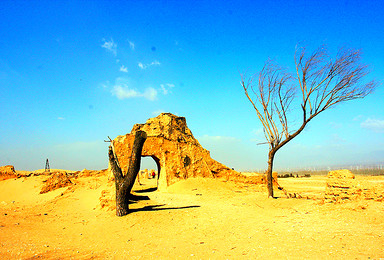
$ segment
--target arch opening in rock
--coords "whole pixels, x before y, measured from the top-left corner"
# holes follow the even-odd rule
[[[161,169],[160,160],[154,155],[142,155],[142,160],[141,165],[140,172],[148,171],[149,174],[153,169],[155,171],[156,187],[156,191],[158,187],[158,182],[160,174]],[[150,176],[146,176],[147,179]]]
[[[264,182],[263,176],[253,177],[247,177],[214,160],[210,156],[210,152],[202,147],[187,126],[185,117],[179,117],[170,113],[163,113],[156,117],[148,119],[145,124],[135,124],[130,133],[116,137],[113,141],[113,144],[122,169],[127,170],[135,134],[138,131],[143,131],[147,133],[147,138],[144,144],[142,152],[142,157],[152,157],[157,165],[158,175],[157,182],[158,190],[165,190],[168,186],[181,180],[193,177],[198,177],[219,178],[227,180],[231,180],[254,183]]]

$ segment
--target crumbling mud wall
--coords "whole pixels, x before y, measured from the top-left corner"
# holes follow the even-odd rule
[[[325,193],[325,202],[342,202],[361,199],[368,200],[383,201],[384,195],[384,185],[373,185],[367,182],[360,182],[356,180],[355,175],[350,171],[346,169],[342,170],[330,171],[327,176],[326,188]]]
[[[159,174],[158,185],[158,189],[161,190],[174,183],[180,180],[192,177],[222,178],[221,179],[253,183],[261,183],[265,182],[264,176],[259,176],[247,177],[212,159],[208,150],[204,149],[194,137],[191,131],[187,126],[185,118],[176,116],[170,113],[163,113],[158,116],[147,120],[146,124],[138,124],[134,125],[132,131],[128,134],[116,137],[113,141],[114,150],[120,166],[124,172],[127,172],[129,161],[136,132],[140,130],[147,132],[147,139],[144,144],[142,152],[142,157],[152,157],[157,165]]]

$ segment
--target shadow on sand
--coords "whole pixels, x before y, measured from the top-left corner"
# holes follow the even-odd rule
[[[149,200],[151,199],[147,196],[137,195],[133,194],[129,194],[129,200],[130,204],[133,203],[135,203],[142,200]]]
[[[153,187],[149,188],[141,190],[137,190],[136,192],[136,190],[133,192],[137,193],[141,193],[152,192],[157,191],[157,187]]]
[[[197,205],[191,206],[173,207],[162,207],[166,205],[167,204],[163,204],[161,205],[151,205],[140,208],[134,209],[130,209],[129,213],[144,211],[155,211],[168,210],[185,209],[193,208],[197,208],[202,207]]]

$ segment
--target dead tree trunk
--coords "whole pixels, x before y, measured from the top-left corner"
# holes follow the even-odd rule
[[[273,164],[275,153],[277,151],[272,150],[269,152],[268,159],[268,168],[266,174],[267,179],[268,197],[270,198],[274,198],[273,185]]]
[[[113,173],[115,178],[116,194],[116,216],[123,216],[128,214],[129,206],[129,196],[137,175],[140,169],[141,156],[144,143],[147,137],[146,133],[142,131],[136,131],[135,137],[127,173],[123,176],[122,170],[118,164],[113,151],[112,146],[109,147],[109,160],[111,167]]]

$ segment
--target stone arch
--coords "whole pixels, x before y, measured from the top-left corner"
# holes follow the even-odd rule
[[[142,155],[142,157],[151,157],[154,161],[157,167],[157,171],[160,172],[161,168],[160,162],[159,158],[158,158],[154,155]]]
[[[176,116],[170,113],[163,113],[158,116],[147,120],[146,124],[135,124],[132,129],[131,133],[116,137],[113,141],[113,145],[121,167],[125,173],[128,168],[129,157],[131,155],[135,134],[139,130],[147,133],[147,138],[144,144],[142,152],[143,157],[152,157],[155,161],[158,167],[158,190],[164,190],[168,186],[180,180],[195,177],[224,178],[227,180],[233,180],[251,182],[260,182],[260,178],[257,180],[252,180],[222,164],[214,160],[210,156],[210,152],[202,147],[187,126],[185,118]]]
[[[142,157],[148,157],[152,158],[156,165],[157,169],[157,186],[159,186],[159,181],[161,169],[162,168],[160,162],[159,158],[155,155],[143,155],[142,153]]]

